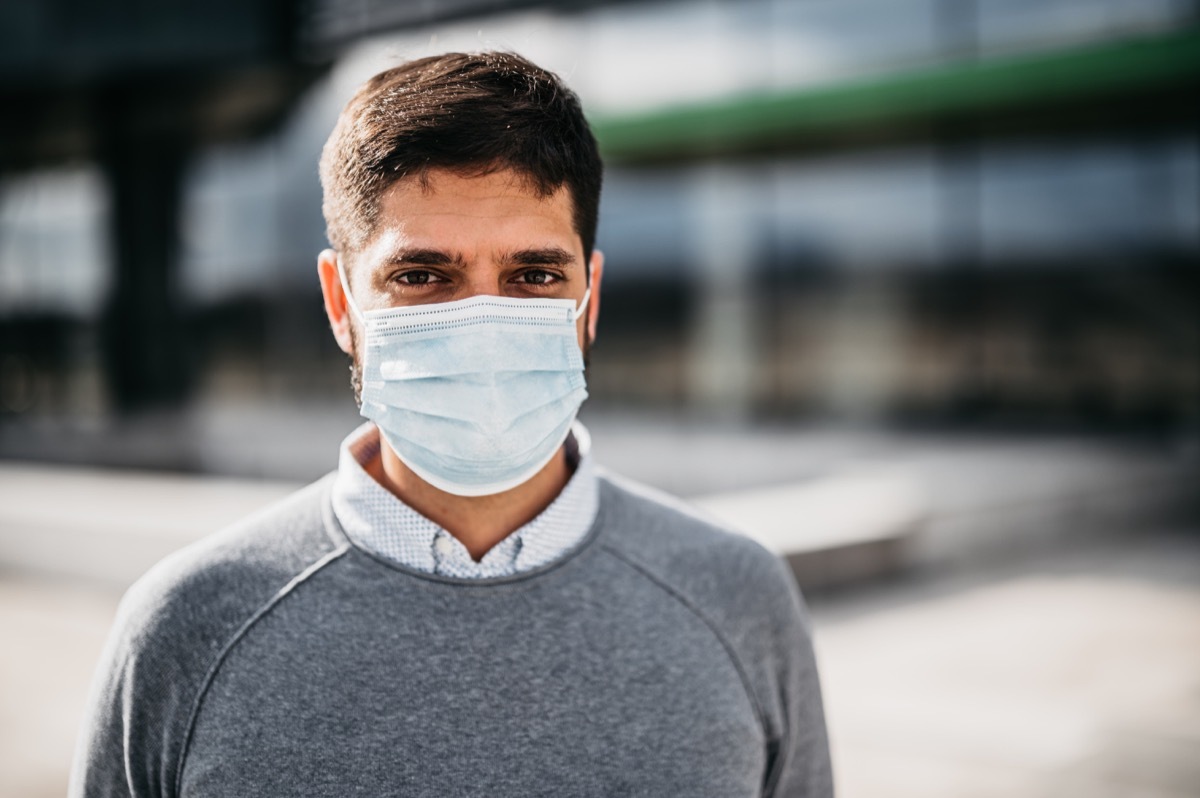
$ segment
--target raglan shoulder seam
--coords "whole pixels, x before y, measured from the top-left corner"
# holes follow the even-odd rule
[[[704,624],[721,645],[739,677],[764,736],[764,740],[770,741],[772,737],[764,708],[749,676],[748,672],[734,646],[715,621],[710,618],[697,604],[647,566],[639,562],[618,548],[605,543],[600,548],[636,572],[668,595]]]
[[[208,669],[197,690],[190,709],[182,743],[176,764],[173,789],[176,796],[182,796],[184,766],[187,758],[195,726],[206,695],[224,662],[232,651],[258,622],[267,616],[300,586],[326,567],[346,554],[352,546],[347,542],[343,542],[307,566],[249,616],[245,622],[235,631],[221,648]]]

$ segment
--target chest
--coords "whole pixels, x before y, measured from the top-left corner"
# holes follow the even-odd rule
[[[765,761],[765,741],[749,695],[727,650],[708,626],[679,603],[622,601],[619,596],[565,596],[553,610],[516,601],[438,608],[324,600],[298,601],[258,623],[224,660],[204,696],[184,760],[183,795],[411,796],[532,795],[614,796],[629,795],[750,796],[759,794]]]

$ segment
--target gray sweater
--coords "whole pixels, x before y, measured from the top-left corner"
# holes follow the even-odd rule
[[[829,796],[832,790],[825,726],[807,615],[786,565],[752,541],[712,526],[672,500],[604,476],[598,518],[584,541],[563,558],[533,571],[499,579],[460,580],[419,573],[352,546],[329,509],[329,477],[246,521],[169,557],[129,590],[102,660],[72,775],[71,796],[689,796]]]

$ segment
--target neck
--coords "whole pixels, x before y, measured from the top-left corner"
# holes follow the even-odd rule
[[[448,493],[427,483],[404,464],[381,436],[380,453],[365,466],[368,473],[386,489],[423,515],[439,525],[461,542],[476,561],[480,560],[493,546],[540,514],[562,491],[571,475],[564,448],[560,449],[545,467],[523,484],[504,492],[486,496],[466,497]]]

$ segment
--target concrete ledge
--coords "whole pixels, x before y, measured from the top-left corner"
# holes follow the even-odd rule
[[[599,460],[634,478],[671,489],[671,481],[711,487],[691,501],[723,522],[750,535],[789,561],[801,587],[812,590],[854,583],[912,567],[942,571],[974,568],[978,564],[1022,560],[1115,534],[1135,534],[1147,528],[1195,522],[1198,512],[1200,464],[1194,456],[1160,448],[1078,439],[881,438],[872,442],[832,433],[722,434],[633,428],[609,431]],[[301,483],[51,466],[0,462],[0,567],[124,586],[169,553],[293,492]],[[784,483],[768,487],[740,487],[772,479]],[[737,490],[714,490],[718,476]]]
[[[0,566],[57,577],[70,577],[124,588],[165,555],[223,527],[293,492],[297,484],[125,471],[112,471],[14,463],[0,464]]]
[[[919,484],[899,474],[880,472],[839,475],[792,485],[727,493],[698,498],[694,503],[717,518],[753,538],[787,560],[803,590],[817,590],[872,579],[905,567],[913,535],[925,521],[930,509]]]

